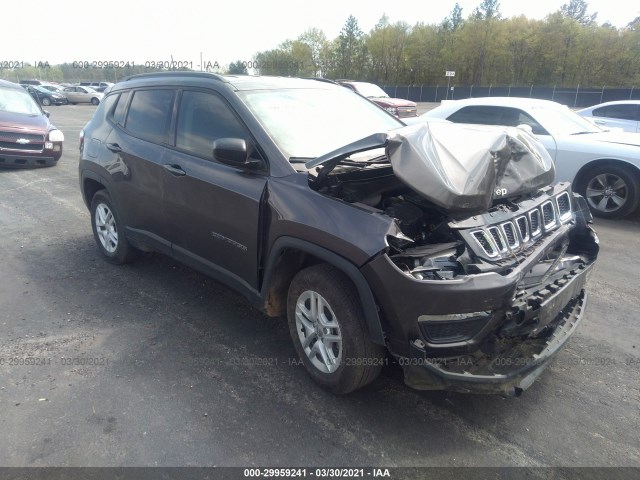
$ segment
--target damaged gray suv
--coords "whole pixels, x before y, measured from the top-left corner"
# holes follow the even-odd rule
[[[373,381],[390,357],[403,367],[406,384],[415,388],[517,395],[529,386],[576,330],[585,309],[587,277],[597,257],[598,243],[585,202],[567,183],[552,185],[555,168],[545,149],[535,138],[520,129],[461,126],[442,122],[407,127],[384,110],[340,86],[312,80],[174,72],[133,76],[113,86],[81,134],[79,171],[81,192],[90,211],[93,233],[101,254],[115,264],[132,261],[140,250],[164,253],[235,288],[269,316],[286,316],[297,355],[315,381],[334,393],[348,393]]]

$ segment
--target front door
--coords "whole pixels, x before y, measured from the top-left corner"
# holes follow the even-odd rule
[[[222,98],[211,91],[185,90],[181,96],[176,123],[175,149],[167,149],[164,164],[164,198],[165,212],[171,232],[174,255],[185,263],[203,265],[211,272],[225,275],[245,287],[257,289],[257,266],[259,251],[260,222],[261,208],[266,182],[265,174],[234,167],[220,163],[213,158],[213,141],[220,138],[242,138],[253,144],[249,132]]]

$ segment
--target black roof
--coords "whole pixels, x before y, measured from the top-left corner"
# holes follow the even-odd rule
[[[119,87],[124,87],[123,82],[136,82],[154,84],[164,83],[168,78],[177,81],[201,81],[199,82],[215,81],[227,84],[232,90],[264,90],[284,88],[334,88],[333,82],[316,81],[316,79],[306,79],[287,77],[265,76],[237,75],[221,75],[205,72],[181,71],[174,71],[170,72],[162,72],[148,73],[130,76],[120,82]]]

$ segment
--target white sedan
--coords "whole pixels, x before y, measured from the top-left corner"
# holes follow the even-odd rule
[[[624,101],[617,101],[607,102],[580,110],[576,112],[580,115],[591,120],[598,125],[606,127],[621,128],[625,131],[630,132],[640,132],[640,100],[628,100]]]
[[[442,119],[457,123],[530,127],[532,131],[544,145],[556,163],[556,181],[572,181],[575,190],[584,195],[594,215],[607,218],[620,218],[634,211],[640,201],[640,135],[633,133],[606,131],[558,103],[544,100],[510,97],[488,97],[449,101],[415,119],[402,119],[406,124],[435,119]]]

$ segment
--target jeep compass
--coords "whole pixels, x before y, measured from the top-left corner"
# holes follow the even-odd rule
[[[532,384],[581,323],[587,299],[587,277],[597,257],[598,243],[585,202],[567,183],[553,184],[554,164],[540,141],[519,128],[465,126],[440,122],[407,127],[394,116],[337,84],[304,79],[218,75],[196,72],[138,74],[114,85],[80,135],[79,179],[98,249],[108,261],[118,265],[133,260],[139,251],[158,251],[218,279],[241,293],[268,316],[286,316],[295,350],[313,380],[334,393],[349,393],[375,380],[390,354],[402,366],[406,384],[414,388],[517,395]]]

